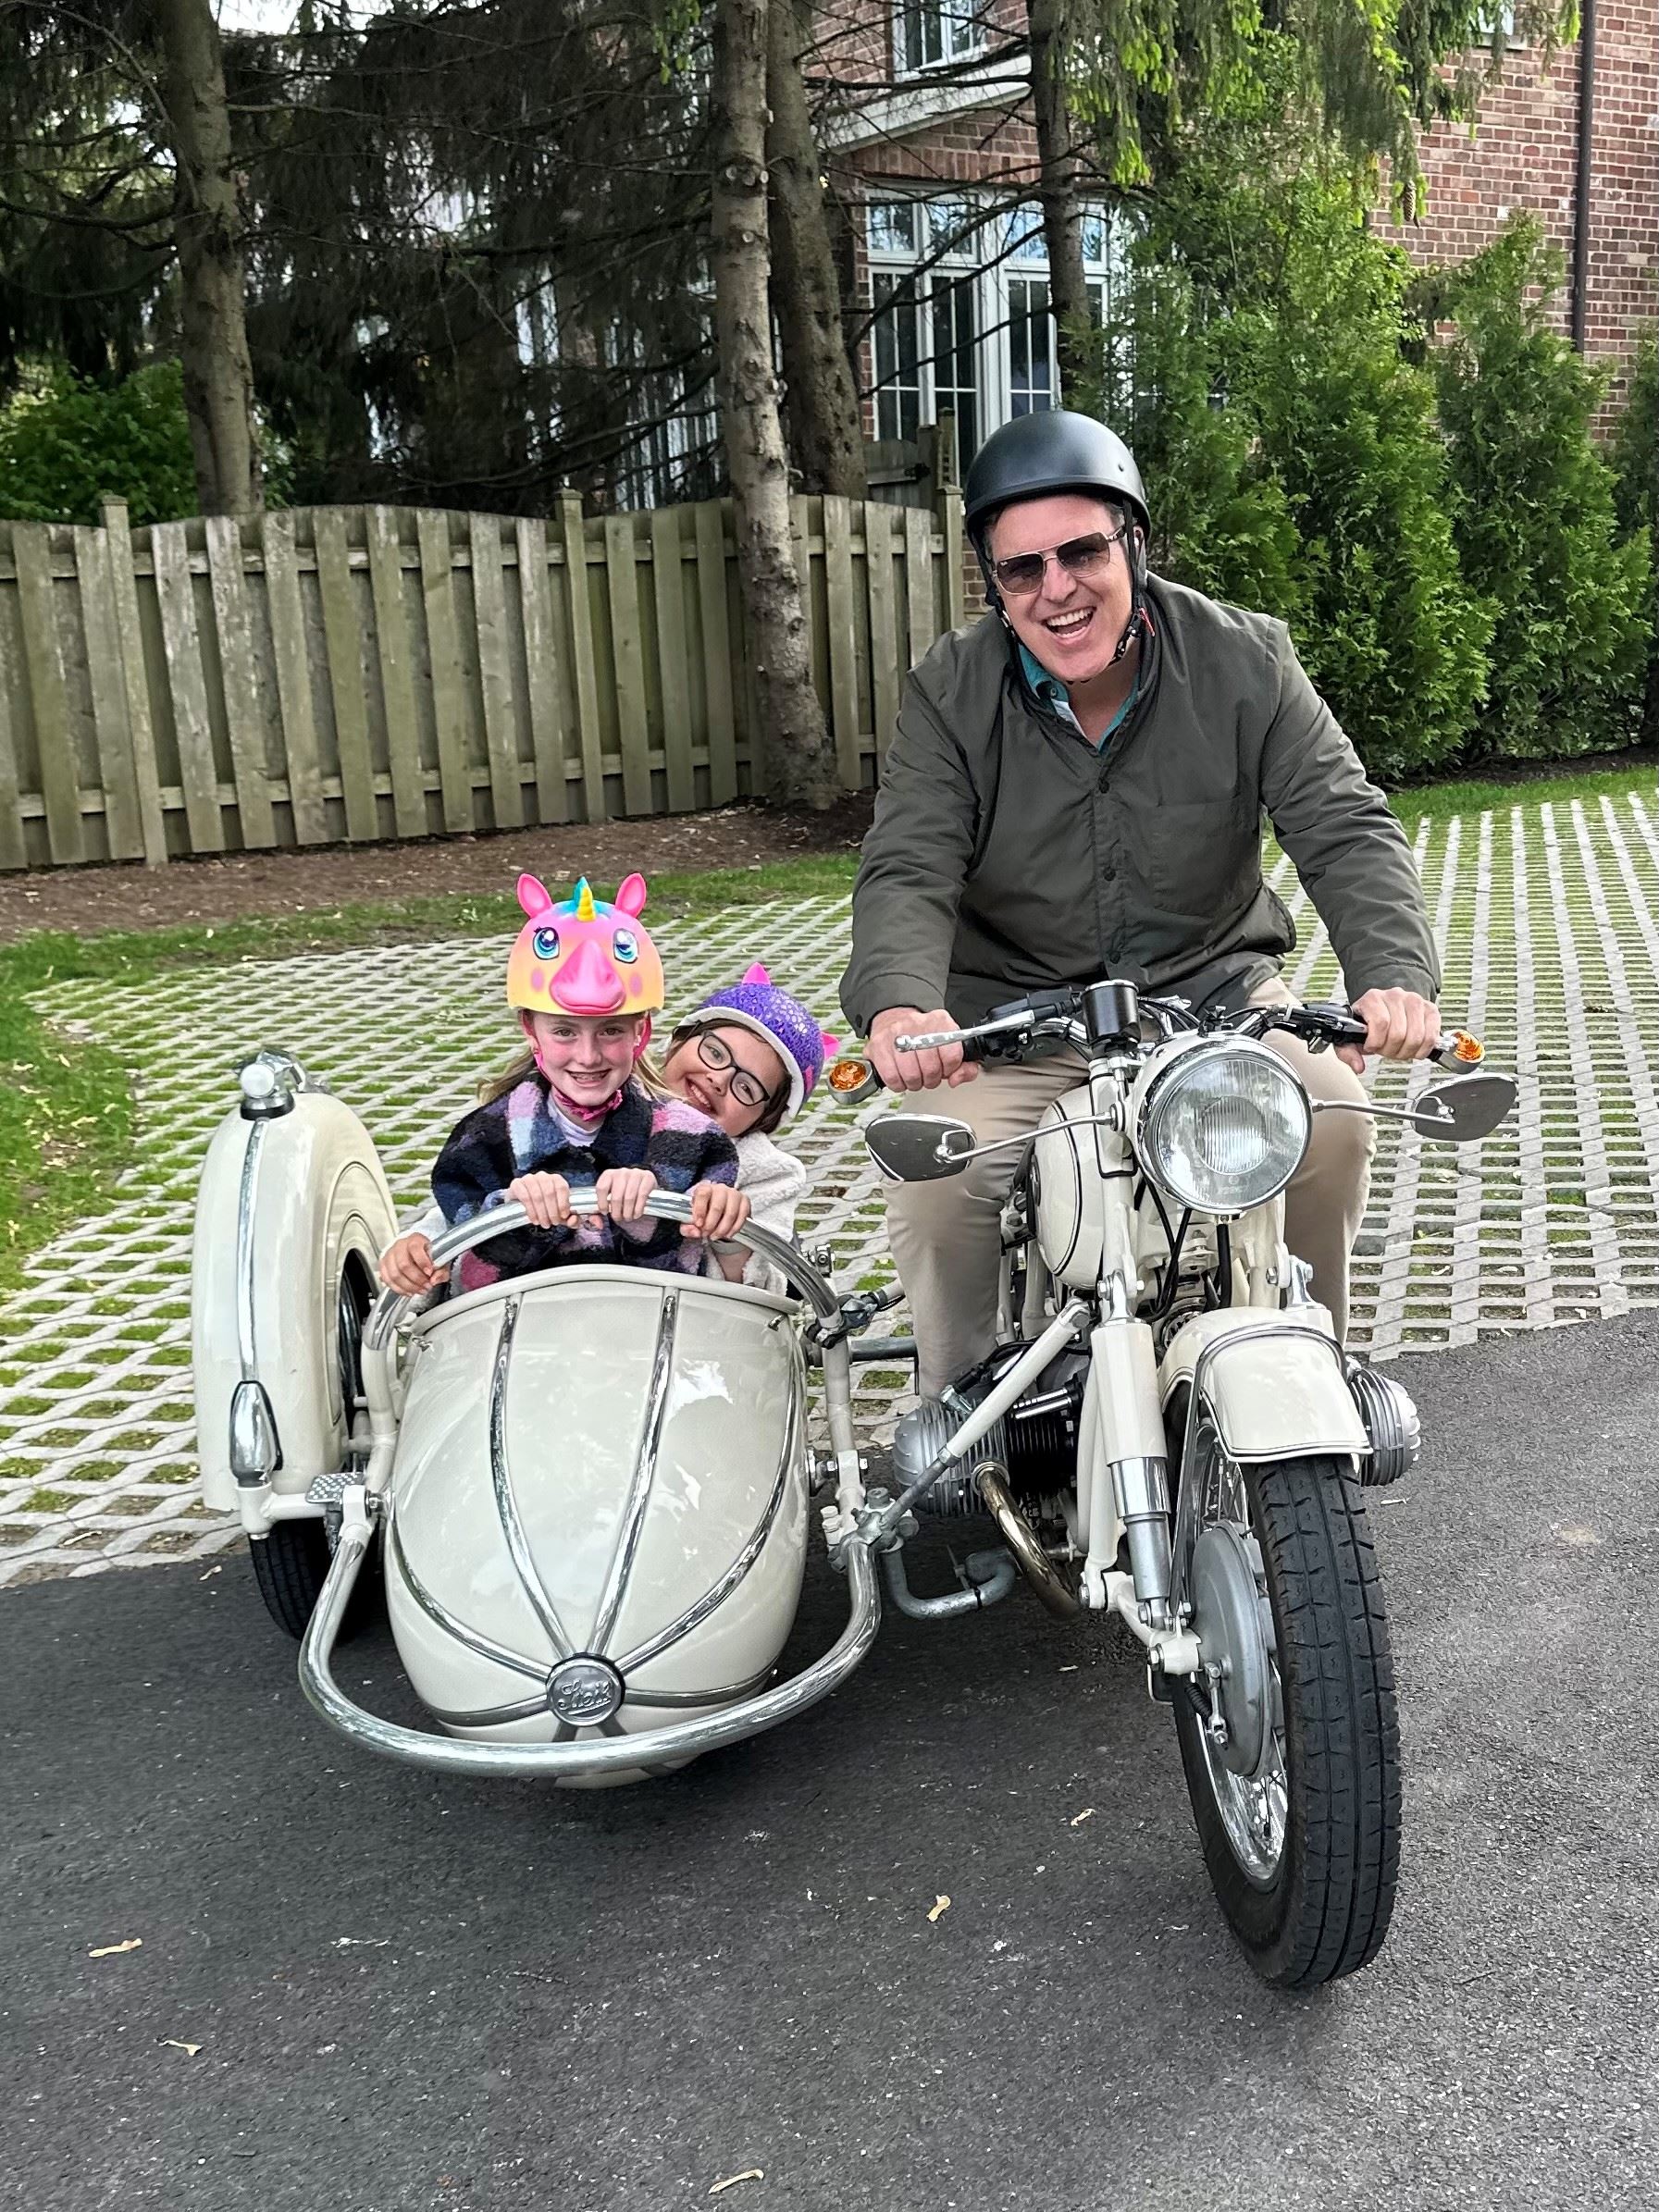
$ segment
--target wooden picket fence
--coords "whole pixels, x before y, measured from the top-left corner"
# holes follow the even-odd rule
[[[376,506],[274,512],[254,520],[200,519],[131,531],[122,502],[106,503],[102,527],[0,523],[0,869],[439,835],[694,809],[766,792],[766,748],[758,725],[728,501],[586,519],[572,496],[554,521]],[[817,680],[848,787],[870,784],[893,727],[902,675],[942,631],[963,619],[960,495],[946,487],[935,511],[830,498],[796,500],[795,522]]]

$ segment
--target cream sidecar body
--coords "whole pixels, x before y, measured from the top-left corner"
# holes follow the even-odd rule
[[[359,1119],[282,1054],[266,1052],[241,1069],[241,1104],[215,1132],[198,1196],[192,1304],[197,1416],[205,1502],[239,1512],[267,1610],[301,1641],[301,1687],[324,1718],[365,1747],[438,1771],[530,1775],[579,1786],[638,1779],[775,1724],[827,1695],[860,1663],[879,1625],[880,1599],[867,1546],[848,1547],[849,1623],[832,1649],[786,1682],[767,1687],[794,1624],[805,1566],[811,1479],[803,1328],[817,1325],[839,1514],[849,1529],[864,1505],[841,1308],[830,1285],[794,1248],[751,1227],[742,1238],[796,1287],[797,1297],[647,1268],[573,1264],[416,1308],[373,1283],[395,1216],[375,1146]],[[384,1551],[386,1603],[406,1673],[442,1734],[403,1728],[359,1708],[335,1683],[329,1662],[361,1570],[377,1544]],[[435,1241],[440,1262],[523,1223],[509,1205]],[[684,1224],[689,1202],[657,1193],[650,1212]]]
[[[809,1481],[799,1323],[781,1296],[648,1269],[578,1265],[440,1304],[418,1323],[410,1344],[385,1516],[388,1600],[401,1655],[414,1687],[447,1731],[527,1743],[566,1740],[581,1726],[628,1734],[730,1705],[767,1682],[795,1618],[806,1555]]]

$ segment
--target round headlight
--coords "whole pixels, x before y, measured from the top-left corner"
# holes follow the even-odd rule
[[[1136,1149],[1146,1172],[1183,1206],[1213,1215],[1233,1215],[1263,1204],[1282,1190],[1304,1157],[1311,1130],[1311,1108],[1306,1089],[1281,1058],[1251,1040],[1211,1040],[1186,1048],[1149,1069],[1135,1118]]]

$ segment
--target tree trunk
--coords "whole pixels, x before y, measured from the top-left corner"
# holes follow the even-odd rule
[[[177,171],[175,233],[180,269],[182,374],[201,508],[204,514],[239,514],[257,511],[261,503],[260,468],[254,417],[254,388],[245,321],[241,214],[233,163],[221,43],[208,0],[155,0],[164,61],[164,93]]]
[[[1066,79],[1069,25],[1066,0],[1029,0],[1028,27],[1034,105],[1039,160],[1039,188],[1050,278],[1050,303],[1058,332],[1058,362],[1062,402],[1069,404],[1089,367],[1089,303],[1083,259],[1078,156]]]
[[[786,459],[773,363],[764,152],[767,0],[717,0],[713,32],[712,248],[720,412],[733,491],[740,587],[755,667],[760,716],[772,797],[814,808],[828,807],[836,793],[836,762],[811,676],[806,623],[791,535]]]
[[[864,499],[867,489],[860,403],[844,337],[840,285],[820,178],[821,162],[799,60],[807,32],[797,0],[769,0],[767,91],[771,117],[765,140],[770,176],[774,291],[783,358],[791,452],[806,490]]]

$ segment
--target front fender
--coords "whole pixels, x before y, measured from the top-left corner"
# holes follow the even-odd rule
[[[1311,1304],[1281,1314],[1247,1308],[1195,1316],[1172,1340],[1159,1366],[1159,1385],[1164,1407],[1184,1388],[1190,1388],[1202,1365],[1201,1390],[1229,1457],[1244,1463],[1329,1454],[1359,1457],[1369,1454],[1370,1440],[1336,1355],[1331,1316],[1325,1308]]]

